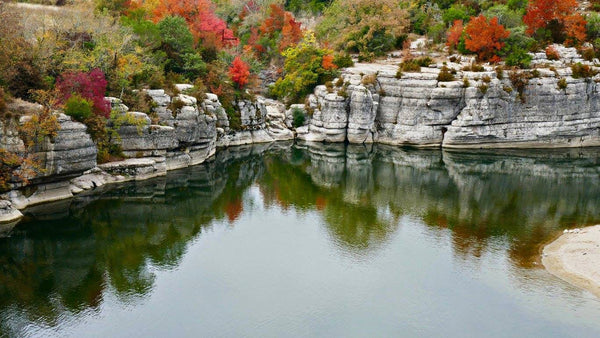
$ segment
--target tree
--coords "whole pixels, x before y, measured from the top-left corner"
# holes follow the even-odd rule
[[[335,0],[325,11],[322,19],[317,27],[317,33],[320,39],[333,43],[335,47],[350,52],[359,52],[362,59],[367,60],[377,55],[381,55],[395,47],[400,47],[403,41],[402,37],[409,25],[409,16],[405,1],[397,0],[381,0],[377,1],[365,0]]]
[[[461,20],[455,20],[452,26],[448,29],[447,34],[447,46],[452,50],[457,46],[463,33],[464,29],[463,21]]]
[[[499,23],[497,18],[488,19],[482,15],[471,19],[465,29],[466,36],[465,41],[465,46],[467,50],[477,53],[479,60],[497,62],[500,60],[498,53],[504,46],[503,40],[509,37],[510,32],[507,30]]]
[[[293,45],[297,44],[303,37],[303,32],[301,28],[301,23],[296,21],[292,13],[286,12],[284,15],[284,24],[281,30],[281,38],[279,44],[279,51],[282,51]]]
[[[158,22],[167,16],[179,16],[185,19],[191,32],[197,40],[202,40],[206,43],[212,43],[218,46],[236,45],[238,42],[233,33],[227,26],[226,23],[215,15],[212,2],[209,0],[160,0],[158,4],[151,10],[151,21]]]
[[[252,36],[252,28],[249,43],[259,40],[259,43],[256,43],[255,49],[259,52],[262,50],[282,52],[289,47],[296,44],[302,39],[303,33],[301,27],[301,23],[296,21],[293,14],[284,10],[283,5],[271,4],[268,17],[266,17],[258,29],[260,34],[257,36]]]
[[[285,76],[277,80],[272,89],[273,94],[281,98],[285,98],[291,101],[300,101],[307,95],[312,92],[316,85],[323,83],[332,79],[337,75],[337,70],[333,67],[331,59],[327,56],[332,56],[332,51],[319,47],[313,34],[309,32],[300,43],[293,47],[287,49],[283,54],[285,58],[284,67]]]
[[[181,17],[175,16],[167,16],[158,23],[158,26],[162,43],[160,49],[167,55],[167,60],[164,71],[187,75],[190,79],[195,79],[205,70],[206,66],[201,57],[194,50],[194,38],[187,25],[185,20]]]
[[[65,104],[70,97],[74,94],[78,94],[82,98],[88,100],[93,103],[93,113],[98,116],[101,116],[105,118],[109,117],[111,108],[110,103],[104,96],[106,91],[107,82],[103,72],[97,68],[88,73],[82,72],[67,72],[62,74],[56,81],[56,90],[58,94],[58,104]]]
[[[237,84],[239,88],[241,88],[248,83],[248,79],[250,74],[249,67],[239,56],[236,56],[233,61],[232,65],[229,69],[229,74],[233,82]]]
[[[527,7],[526,13],[523,18],[523,22],[528,26],[527,33],[531,35],[538,33],[543,37],[549,37],[555,42],[562,42],[566,40],[569,43],[577,43],[585,40],[585,20],[576,10],[578,6],[577,0],[531,0]]]

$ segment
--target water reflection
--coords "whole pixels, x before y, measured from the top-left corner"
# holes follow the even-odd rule
[[[332,244],[345,255],[364,261],[387,245],[396,234],[402,217],[409,217],[421,220],[430,236],[440,237],[449,232],[455,257],[467,261],[475,260],[491,250],[506,250],[514,267],[532,267],[536,261],[539,245],[553,236],[559,228],[600,224],[600,160],[596,149],[535,152],[484,152],[468,153],[407,150],[384,146],[373,146],[306,144],[293,146],[283,143],[223,150],[210,163],[171,173],[163,178],[110,187],[74,199],[27,210],[27,220],[15,227],[8,237],[0,240],[0,334],[20,334],[30,321],[48,326],[57,325],[63,313],[78,314],[85,310],[98,310],[109,291],[128,305],[142,299],[155,287],[155,269],[167,270],[177,268],[192,242],[216,223],[224,222],[233,227],[244,211],[244,192],[254,185],[260,190],[265,208],[293,209],[301,213],[318,213],[323,220]]]

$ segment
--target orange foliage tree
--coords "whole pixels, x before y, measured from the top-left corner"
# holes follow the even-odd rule
[[[234,36],[233,32],[229,29],[224,21],[215,15],[212,2],[209,0],[160,0],[156,6],[151,11],[151,20],[156,23],[168,16],[179,16],[184,18],[188,24],[190,30],[196,39],[201,39],[206,43],[213,43],[217,46],[237,45],[238,41]]]
[[[330,54],[327,54],[323,56],[322,61],[322,65],[321,63],[322,68],[328,71],[337,69],[337,67],[334,63],[334,56]]]
[[[498,62],[500,59],[497,54],[504,46],[503,40],[507,38],[511,33],[498,23],[498,18],[496,17],[489,20],[482,15],[471,19],[465,29],[466,36],[465,41],[465,48],[477,54],[479,60],[484,61]]]
[[[231,67],[229,69],[229,74],[233,82],[237,84],[239,88],[241,88],[248,83],[248,79],[250,75],[250,70],[248,65],[238,56],[236,56],[233,62]]]
[[[275,4],[271,4],[269,17],[267,17],[261,25],[259,29],[262,36],[267,36],[271,39],[275,39],[280,31],[281,35],[278,45],[278,50],[282,51],[293,45],[297,44],[302,39],[303,35],[301,27],[301,23],[296,21],[292,13],[284,10],[283,6]]]
[[[461,20],[455,20],[452,26],[448,29],[447,34],[447,40],[446,45],[452,50],[457,46],[463,33],[464,29],[463,21]]]
[[[557,42],[562,42],[565,38],[569,44],[585,41],[586,31],[585,29],[586,22],[582,15],[575,12],[578,6],[577,0],[530,0],[527,9],[526,13],[523,18],[523,22],[527,25],[527,33],[532,35],[541,29],[548,29],[552,35],[553,40]]]

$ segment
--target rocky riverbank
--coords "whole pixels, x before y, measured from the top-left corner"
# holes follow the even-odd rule
[[[12,190],[0,196],[0,222],[11,222],[21,217],[20,210],[32,205],[66,198],[109,183],[146,179],[165,175],[167,171],[200,164],[215,154],[217,148],[294,139],[311,142],[347,142],[353,144],[381,143],[396,146],[459,148],[545,148],[600,146],[600,75],[582,77],[573,73],[572,64],[579,63],[595,71],[594,63],[583,61],[574,49],[556,46],[562,58],[556,61],[547,60],[544,53],[534,55],[535,70],[500,71],[489,65],[475,71],[469,70],[470,60],[437,62],[416,72],[398,72],[398,60],[373,64],[360,64],[342,71],[340,78],[331,83],[317,87],[306,103],[293,105],[288,108],[281,102],[260,97],[235,102],[235,108],[239,113],[239,121],[232,121],[216,95],[207,93],[203,100],[185,94],[190,85],[177,85],[178,93],[172,97],[163,90],[145,90],[153,102],[152,114],[131,111],[116,98],[109,98],[113,108],[122,118],[114,141],[123,150],[124,160],[96,165],[97,150],[84,125],[61,113],[58,119],[61,127],[56,137],[46,140],[35,149],[44,171],[26,186],[15,181]],[[23,152],[25,148],[17,130],[18,123],[0,125],[0,146],[14,152]],[[450,71],[451,79],[440,79],[441,70]],[[294,122],[296,115],[303,115],[304,125]]]
[[[599,297],[600,297],[600,262],[600,225],[581,229],[567,230],[557,239],[544,248],[542,261],[547,270],[554,275],[570,283],[588,291]]]
[[[307,110],[313,112],[308,128],[298,130],[298,138],[309,141],[364,143],[376,143],[425,147],[466,148],[542,148],[600,146],[600,75],[591,76],[597,70],[593,63],[583,60],[575,49],[556,46],[561,56],[560,60],[548,60],[544,52],[533,55],[533,70],[501,70],[491,66],[484,66],[473,71],[469,60],[439,62],[415,72],[398,72],[397,61],[387,65],[359,64],[344,70],[341,79],[328,85],[318,86],[309,99]],[[573,71],[573,64],[588,68],[592,71],[585,76]],[[439,77],[444,66],[447,71],[446,78]]]

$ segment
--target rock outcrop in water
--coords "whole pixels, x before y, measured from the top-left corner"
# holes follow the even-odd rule
[[[21,183],[13,183],[14,189],[6,194],[4,198],[11,201],[11,205],[3,205],[4,212],[0,212],[0,221],[10,221],[21,216],[17,213],[11,212],[10,208],[22,209],[30,205],[72,197],[69,180],[96,166],[97,149],[86,130],[86,126],[81,123],[72,121],[70,117],[59,113],[58,120],[60,127],[54,139],[46,139],[41,143],[36,145],[34,154],[38,160],[41,169],[37,177],[30,182],[31,186],[26,191],[17,190],[25,185]],[[8,125],[3,125],[0,121],[0,146],[12,152],[21,153],[25,152],[25,146],[19,135],[17,128],[17,122],[13,122]],[[22,117],[21,122],[28,118]]]
[[[511,79],[511,72],[497,73],[493,67],[486,67],[483,72],[463,71],[464,64],[448,63],[446,67],[456,72],[454,81],[438,82],[438,76],[443,65],[439,64],[424,68],[419,72],[397,74],[397,67],[390,65],[359,64],[355,67],[344,70],[341,79],[343,86],[334,87],[318,86],[309,100],[309,106],[314,112],[307,131],[299,134],[299,138],[308,141],[371,143],[458,148],[538,148],[600,146],[600,75],[582,79],[568,67],[570,62],[584,61],[573,57],[577,54],[573,49],[561,48],[565,57],[560,61],[545,60],[545,54],[536,54],[534,63],[546,67],[530,71],[521,71]]]
[[[167,171],[199,164],[215,154],[217,147],[224,147],[287,140],[293,140],[294,134],[286,125],[285,106],[279,102],[259,97],[254,101],[245,100],[236,103],[241,114],[241,122],[238,130],[232,129],[227,115],[216,95],[207,93],[204,102],[198,102],[195,97],[179,94],[173,98],[161,90],[146,90],[154,102],[152,118],[144,113],[130,111],[119,99],[110,98],[113,109],[122,115],[111,122],[119,135],[114,140],[122,149],[125,160],[96,165],[97,149],[87,132],[85,125],[73,121],[63,113],[58,116],[60,127],[57,136],[37,146],[40,151],[35,153],[45,171],[32,181],[27,192],[19,190],[23,185],[16,185],[15,189],[3,195],[3,199],[12,201],[1,207],[0,222],[7,222],[22,216],[17,210],[32,205],[71,197],[75,194],[110,183],[139,180],[166,175]],[[0,125],[0,145],[7,150],[17,153],[25,153],[25,146],[19,135],[16,122],[9,126]]]
[[[525,70],[514,76],[508,71],[503,74],[488,66],[481,72],[463,70],[464,64],[450,62],[423,68],[418,72],[399,74],[397,65],[375,64],[362,64],[343,70],[341,77],[334,85],[318,86],[305,105],[293,105],[288,109],[280,102],[260,97],[234,102],[240,120],[231,120],[216,95],[208,93],[201,103],[194,97],[180,93],[171,98],[164,90],[146,90],[154,102],[152,116],[138,112],[131,112],[117,98],[109,98],[114,108],[126,121],[116,128],[119,136],[115,141],[121,146],[125,160],[96,166],[96,149],[83,124],[75,122],[63,114],[58,116],[61,128],[56,138],[38,146],[38,155],[45,170],[27,191],[14,190],[2,196],[13,203],[3,206],[1,221],[17,215],[10,208],[22,209],[29,205],[65,198],[108,183],[144,179],[165,175],[167,171],[199,164],[214,155],[217,148],[294,139],[333,143],[407,145],[424,147],[467,148],[538,148],[600,146],[600,75],[583,77],[572,73],[571,63],[584,62],[574,49],[558,48],[562,56],[560,61],[548,61],[543,53],[535,55],[533,63],[539,66],[535,71]],[[0,146],[12,152],[24,152],[24,146],[14,125],[0,126]],[[443,66],[455,73],[453,81],[438,81]],[[296,114],[303,114],[308,122],[292,131]],[[178,89],[184,91],[190,85],[178,85]]]

